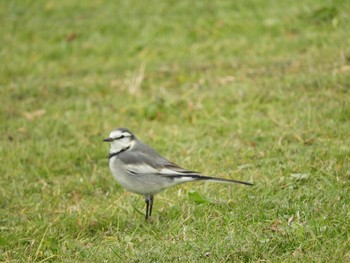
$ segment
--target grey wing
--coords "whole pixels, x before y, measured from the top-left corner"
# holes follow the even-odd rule
[[[126,151],[119,155],[119,159],[125,164],[126,168],[130,173],[135,174],[153,174],[170,178],[179,178],[183,177],[194,178],[201,176],[196,172],[187,170],[179,166],[156,153],[155,151],[153,152],[144,153],[140,151]]]
[[[228,179],[220,178],[216,178],[202,175],[196,172],[185,169],[168,160],[160,155],[158,153],[148,146],[139,141],[140,142],[139,147],[136,147],[136,150],[131,150],[123,152],[118,155],[118,158],[125,164],[125,168],[132,174],[141,176],[144,175],[152,175],[153,180],[161,181],[164,180],[168,182],[168,184],[170,179],[172,185],[196,180],[209,180],[219,182],[224,182],[237,183],[249,185],[253,185],[251,183]]]

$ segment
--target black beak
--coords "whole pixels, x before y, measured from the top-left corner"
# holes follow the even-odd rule
[[[113,140],[113,138],[107,138],[102,140],[105,142],[112,142]]]

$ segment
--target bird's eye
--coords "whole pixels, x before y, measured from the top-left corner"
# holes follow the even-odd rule
[[[122,135],[118,138],[120,139],[125,138],[125,137],[126,136]]]

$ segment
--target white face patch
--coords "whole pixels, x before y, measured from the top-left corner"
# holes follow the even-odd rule
[[[122,132],[118,130],[116,130],[112,131],[109,135],[109,137],[115,139],[113,138],[117,138],[121,137],[122,133]]]
[[[115,153],[130,147],[133,145],[134,141],[132,134],[126,131],[115,130],[110,133],[109,138],[112,138],[113,140],[111,143],[110,153]]]
[[[109,134],[109,138],[118,139],[118,138],[127,137],[132,137],[132,134],[128,133],[130,132],[123,131],[123,132],[119,130],[115,130],[113,131]]]
[[[120,136],[121,135],[120,131],[113,131],[109,134],[109,138],[116,138]]]

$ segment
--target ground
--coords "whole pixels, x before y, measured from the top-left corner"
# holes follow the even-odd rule
[[[7,262],[230,262],[350,262],[350,149],[349,138],[350,116],[350,74],[349,1],[263,1],[259,0],[217,1],[142,1],[138,0],[48,1],[15,1],[3,0],[0,4],[0,96],[0,261]],[[208,175],[253,182],[254,186],[201,183],[186,184],[169,189],[155,197],[155,204],[151,221],[144,221],[144,197],[124,191],[113,179],[108,168],[108,145],[101,141],[116,127],[128,127],[140,138],[169,159],[182,166]]]

